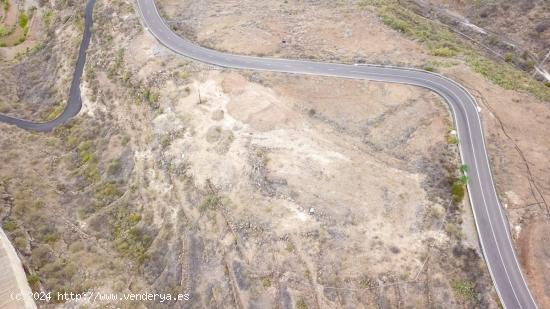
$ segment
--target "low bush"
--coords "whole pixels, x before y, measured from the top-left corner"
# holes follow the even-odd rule
[[[19,16],[18,22],[20,27],[22,28],[26,28],[28,25],[28,17],[25,13],[21,12]]]
[[[454,293],[455,297],[461,300],[470,301],[475,299],[476,297],[475,287],[474,283],[468,280],[462,279],[460,280],[455,280],[451,282],[451,286]]]
[[[463,201],[465,193],[465,186],[463,182],[461,180],[457,179],[453,183],[451,187],[451,194],[454,201],[458,203]]]
[[[445,57],[451,57],[456,55],[456,51],[451,49],[447,47],[438,47],[440,48],[436,48],[432,49],[432,55],[436,56]]]

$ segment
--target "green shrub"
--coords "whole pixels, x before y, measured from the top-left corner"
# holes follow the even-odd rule
[[[162,136],[160,140],[160,144],[162,149],[165,149],[169,147],[172,141],[172,139],[169,134]]]
[[[268,288],[271,287],[272,283],[271,285],[271,279],[267,277],[266,277],[262,279],[262,285],[264,288]]]
[[[461,239],[463,237],[463,233],[460,227],[460,226],[457,225],[453,223],[446,223],[444,227],[445,232],[451,236],[457,238],[457,239]]]
[[[58,238],[57,234],[53,233],[48,233],[42,237],[43,241],[47,243],[54,243]]]
[[[109,203],[123,195],[123,193],[114,182],[107,182],[102,184],[96,189],[95,193],[95,197],[99,200],[104,204],[105,204]]]
[[[286,250],[289,252],[293,252],[295,251],[295,247],[293,243],[289,242],[286,247]]]
[[[13,243],[16,248],[20,250],[24,250],[27,246],[28,243],[26,238],[23,236],[16,236]]]
[[[130,223],[131,224],[136,224],[141,221],[141,215],[136,213],[134,213],[129,215],[128,220]]]
[[[100,174],[96,164],[92,162],[89,162],[86,167],[84,171],[84,175],[87,180],[91,183],[93,183],[101,179]]]
[[[20,27],[22,28],[26,28],[28,25],[28,17],[25,13],[21,12],[19,16],[18,22]]]
[[[304,300],[299,300],[296,304],[296,308],[299,309],[307,309],[308,307]]]
[[[2,226],[2,227],[5,231],[10,232],[14,231],[17,227],[17,223],[16,222],[12,220],[7,220],[9,221],[4,222]]]
[[[189,73],[185,71],[180,71],[179,74],[178,73],[180,79],[187,79],[189,77]]]
[[[464,279],[462,280],[455,280],[451,282],[451,286],[453,290],[455,297],[461,300],[470,301],[474,300],[476,297],[475,287],[474,283],[468,280]]]
[[[382,15],[381,18],[382,23],[395,30],[399,31],[403,33],[408,33],[410,32],[410,28],[408,23],[402,20],[386,15]]]
[[[445,57],[451,57],[456,55],[456,51],[451,49],[447,47],[439,47],[441,48],[436,48],[432,50],[432,55],[436,56]]]
[[[8,35],[10,32],[11,31],[4,26],[5,25],[0,25],[0,37]]]
[[[459,141],[457,136],[455,135],[450,134],[448,135],[447,136],[447,142],[448,144],[452,144],[454,145],[458,144]]]
[[[45,13],[43,18],[44,26],[48,30],[52,22],[53,18],[53,12],[51,9],[47,9]]]
[[[209,194],[199,205],[199,210],[202,211],[209,209],[214,209],[218,207],[218,205],[222,203],[222,199],[220,196],[213,194]]]
[[[136,260],[140,265],[144,262],[147,257],[146,252],[152,242],[152,238],[148,236],[145,232],[143,228],[133,227],[126,231],[120,235],[115,241],[115,248],[122,254],[130,257]]]
[[[45,244],[40,244],[40,245],[32,250],[31,256],[31,260],[33,265],[39,267],[39,268],[53,260],[53,254],[52,250],[50,246]]]
[[[36,284],[39,283],[40,279],[38,275],[39,274],[34,273],[27,275],[27,280],[28,282],[31,286]]]
[[[514,56],[513,53],[509,53],[511,52],[507,53],[506,52],[504,59],[507,62],[512,62]]]
[[[147,102],[150,106],[154,106],[159,100],[160,96],[160,94],[152,91],[151,90],[147,90],[146,93],[146,98]]]
[[[451,194],[454,201],[458,203],[463,201],[465,193],[465,186],[463,182],[459,180],[455,180],[452,185],[451,190]]]

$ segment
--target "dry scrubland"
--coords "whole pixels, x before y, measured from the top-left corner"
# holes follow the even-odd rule
[[[452,201],[450,185],[458,175],[457,146],[448,143],[447,131],[452,127],[446,107],[433,94],[410,87],[355,81],[215,70],[174,56],[143,32],[130,3],[101,1],[96,5],[93,37],[83,83],[84,110],[76,120],[50,134],[34,134],[3,125],[1,160],[7,164],[2,170],[2,224],[21,253],[30,272],[29,279],[34,289],[80,291],[93,288],[103,291],[141,291],[145,290],[191,292],[194,300],[188,306],[294,306],[300,308],[347,306],[426,306],[437,304],[459,307],[469,305],[495,306],[496,296],[477,250],[469,208]]]
[[[550,72],[550,61],[543,61],[550,50],[550,8],[545,0],[524,1],[504,0],[498,2],[469,0],[462,1],[436,0],[425,1],[415,0],[412,5],[419,12],[427,13],[447,24],[462,30],[501,54],[506,61],[512,63],[520,68],[533,73],[533,65],[539,65]],[[473,27],[468,23],[472,23],[483,29]]]
[[[10,0],[5,0],[9,5],[9,13],[13,12],[16,23],[12,26],[9,15],[4,18],[0,24],[8,30],[14,28],[16,32],[20,29],[25,29],[25,38],[16,45],[10,45],[2,46],[1,41],[15,34],[0,36],[0,78],[2,85],[0,100],[0,113],[41,121],[54,119],[63,109],[67,98],[68,88],[70,84],[83,29],[83,15],[84,2],[76,3],[71,3],[64,1],[58,1],[53,5],[47,4],[24,11],[22,2],[18,5]],[[26,16],[25,23],[21,21],[22,15]]]
[[[188,307],[262,307],[271,306],[304,308],[361,307],[497,307],[497,299],[478,248],[469,206],[452,201],[451,185],[459,175],[457,147],[447,133],[452,126],[447,108],[431,93],[415,88],[369,82],[223,70],[197,64],[173,55],[143,31],[131,2],[99,1],[96,5],[94,31],[82,86],[84,108],[77,119],[49,134],[35,134],[2,124],[0,160],[6,164],[0,171],[1,211],[2,225],[25,260],[33,289],[80,291],[88,290],[190,292],[193,298]],[[444,71],[478,90],[485,101],[483,112],[500,191],[508,206],[514,226],[524,227],[518,237],[526,239],[523,259],[534,270],[529,280],[545,280],[532,255],[543,254],[538,207],[521,208],[532,200],[521,159],[496,122],[500,118],[530,161],[535,183],[544,191],[546,137],[543,126],[548,114],[547,106],[528,95],[504,91],[474,73],[458,60],[435,58],[422,46],[381,25],[372,12],[344,4],[339,12],[358,28],[349,35],[358,45],[347,47],[345,38],[341,44],[350,51],[370,49],[367,60],[392,62],[406,54],[411,64],[453,63]],[[317,22],[334,14],[331,2],[319,2],[314,9],[290,15],[294,19],[308,12],[321,15],[311,18],[294,40],[307,42],[325,23],[335,27],[333,35],[344,37],[347,23]],[[206,13],[189,4],[199,22],[205,14],[214,19],[199,24],[206,27],[217,22],[215,17],[236,15],[237,3],[210,3],[225,10],[223,15],[204,5]],[[257,20],[264,2],[250,2],[244,17]],[[56,35],[78,38],[78,33],[56,23]],[[254,48],[246,39],[252,36],[233,34],[233,44]],[[324,57],[335,49],[320,43],[312,50]],[[377,40],[367,36],[354,40],[366,22]],[[226,28],[212,30],[211,37],[222,37],[234,28],[230,22]],[[51,85],[57,93],[67,93],[67,83]],[[30,108],[32,101],[14,106],[14,112]],[[51,49],[63,48],[63,41],[52,38]],[[40,60],[39,52],[24,59],[22,63]],[[516,113],[529,119],[531,127],[526,129]],[[80,12],[83,2],[67,9]],[[215,41],[213,47],[231,49]],[[136,304],[117,304],[132,309]]]
[[[524,270],[540,304],[550,304],[550,268],[546,262],[550,256],[548,252],[550,224],[548,220],[549,211],[550,173],[549,149],[550,88],[515,69],[509,63],[488,58],[484,51],[447,30],[420,17],[407,8],[414,6],[407,2],[365,0],[361,1],[330,1],[308,2],[286,1],[273,3],[266,1],[214,1],[205,2],[185,1],[161,1],[161,7],[175,30],[203,45],[232,52],[283,57],[309,58],[327,61],[362,62],[413,66],[443,73],[459,81],[466,86],[478,97],[485,129],[485,135],[499,195],[508,212]],[[534,17],[538,16],[543,22],[548,10],[536,5],[510,4],[508,12],[503,4],[494,11],[488,10],[487,20],[503,21],[505,16],[529,12],[524,18],[525,28],[507,27],[514,37],[527,37],[520,46],[540,56],[545,40],[535,40],[535,35],[545,37],[547,30],[542,31]],[[462,7],[470,8],[471,12],[480,11],[480,7],[466,3]],[[514,57],[511,62],[521,67],[526,60]],[[491,24],[486,21],[481,25]]]

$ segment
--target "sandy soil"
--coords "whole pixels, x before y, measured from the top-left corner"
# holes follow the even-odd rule
[[[18,168],[2,169],[3,189],[14,199],[7,217],[20,227],[10,234],[32,269],[39,272],[44,289],[55,289],[59,283],[55,273],[49,273],[52,263],[83,264],[75,273],[64,270],[66,285],[108,291],[138,292],[145,290],[188,292],[193,296],[192,307],[219,306],[237,308],[242,306],[321,307],[395,307],[405,303],[420,307],[439,305],[458,307],[473,303],[495,308],[494,293],[481,260],[460,233],[446,232],[449,224],[460,225],[461,207],[449,207],[448,178],[457,170],[456,146],[447,145],[445,136],[450,124],[448,109],[431,93],[410,87],[345,80],[215,70],[174,56],[147,34],[138,33],[127,12],[114,18],[105,3],[98,5],[98,35],[124,24],[127,28],[92,47],[83,88],[83,110],[77,121],[49,135],[33,135],[5,125],[2,144],[18,141],[1,159]],[[18,215],[24,196],[41,196],[45,206],[36,210],[42,222],[54,222],[59,238],[42,246],[55,247],[54,258],[43,263],[35,257],[39,240],[28,240],[22,230],[35,236],[37,228]],[[136,256],[124,249],[129,240],[120,235],[129,213],[135,225],[130,231],[150,238],[140,244],[128,243],[135,250],[145,249],[146,256]],[[475,300],[456,297],[451,287],[455,279],[469,280],[475,287]],[[109,181],[123,194],[103,205],[105,192],[96,190]],[[143,89],[160,94],[158,102],[140,94]],[[82,156],[82,149],[90,149],[90,160]],[[99,174],[97,181],[89,176],[91,168]],[[112,162],[119,160],[121,166],[112,171]],[[119,48],[127,54],[118,62]],[[33,158],[33,153],[45,153],[39,158]]]
[[[446,143],[446,133],[452,126],[446,106],[433,94],[417,88],[369,82],[223,70],[197,64],[172,54],[143,31],[130,2],[100,1],[96,4],[94,34],[82,87],[84,109],[78,119],[50,134],[31,134],[3,124],[0,144],[11,151],[0,152],[0,159],[8,168],[0,169],[0,189],[9,196],[0,212],[4,222],[14,220],[16,227],[9,235],[31,270],[39,273],[41,287],[49,291],[70,286],[109,292],[157,291],[191,293],[190,307],[284,307],[316,308],[468,307],[496,308],[496,295],[476,245],[467,205],[450,203],[449,179],[457,174],[457,147]],[[275,10],[237,10],[237,2],[201,4],[225,10],[229,13],[201,12],[199,3],[192,11],[198,25],[215,24],[217,18],[249,18],[259,14],[285,12],[305,29],[275,23],[268,28],[256,23],[252,29],[291,29],[293,46],[276,50],[277,43],[268,44],[269,34],[256,46],[247,39],[253,35],[236,35],[231,42],[222,39],[231,27],[210,30],[220,49],[235,48],[234,52],[257,52],[262,45],[271,46],[263,52],[287,56],[308,56],[351,60],[359,53],[366,61],[418,63],[427,61],[421,47],[380,26],[375,17],[339,3],[315,2],[315,19],[299,17],[307,5],[293,2]],[[527,200],[526,188],[503,182],[498,191],[512,191],[508,204],[514,224],[533,222],[525,214],[540,218],[537,208],[520,208]],[[497,106],[503,92],[457,64],[445,73],[472,81],[501,118]],[[494,123],[486,122],[489,134],[494,134],[497,160],[515,153]],[[505,104],[516,107],[527,116],[544,114],[544,104],[527,113],[520,107],[535,100],[525,95],[511,94]],[[364,18],[377,41],[370,41],[356,30],[350,32],[359,39],[345,39],[347,27],[362,28],[351,17]],[[545,150],[532,145],[546,142],[544,134],[535,134],[525,142],[537,166]],[[496,177],[521,182],[523,167],[513,155],[508,169]],[[331,18],[333,9],[351,18],[334,21],[327,40],[322,38],[321,18]],[[527,259],[541,250],[535,235],[526,228],[518,235],[532,240]],[[473,284],[466,295],[456,294],[456,281]],[[534,179],[539,183],[546,170],[542,164]],[[350,46],[335,50],[332,38]],[[266,3],[250,1],[249,5],[267,9]],[[131,309],[136,303],[110,304]],[[522,122],[517,123],[512,133],[520,132]]]
[[[504,36],[510,42],[520,48],[524,48],[537,55],[540,62],[546,54],[549,47],[550,35],[550,10],[546,2],[542,0],[534,1],[502,1],[497,3],[469,1],[431,0],[427,2],[437,8],[445,9],[459,16],[463,16],[479,26],[493,33]],[[509,20],[515,20],[511,24]]]
[[[17,12],[18,12],[16,3],[14,1],[8,0],[10,4],[8,9],[6,13],[3,8],[1,9],[2,13],[2,17],[1,21],[4,26],[14,26],[17,20]]]
[[[368,59],[369,62],[386,63],[388,59],[401,59],[399,63],[421,65],[424,50],[416,44],[402,38],[399,34],[384,27],[372,12],[360,10],[354,1],[344,3],[331,1],[306,2],[298,1],[271,2],[261,1],[231,1],[159,1],[162,10],[172,25],[177,26],[177,31],[205,46],[227,51],[248,54],[269,55],[288,58],[310,58],[350,62]]]
[[[202,45],[238,53],[253,53],[285,57],[318,58],[326,60],[340,59],[347,61],[362,59],[369,63],[416,64],[440,60],[426,54],[422,47],[394,31],[387,29],[368,11],[358,10],[355,2],[338,3],[323,1],[314,4],[291,1],[277,4],[263,1],[229,2],[223,1],[195,2],[189,1],[179,2],[164,0],[160,2],[164,12],[182,34],[192,38]],[[455,78],[479,95],[487,141],[500,197],[508,209],[511,225],[516,234],[514,238],[539,240],[530,242],[530,251],[520,253],[527,274],[543,273],[550,277],[550,269],[541,261],[536,258],[548,247],[547,239],[539,238],[531,231],[540,230],[529,226],[537,226],[549,216],[550,187],[546,179],[550,179],[549,148],[548,120],[550,116],[550,105],[528,95],[511,91],[505,91],[476,74],[458,60],[453,67],[443,69],[443,73]],[[531,285],[542,288],[535,288],[538,301],[544,304],[550,296],[542,287],[546,286],[541,277],[528,276]],[[386,132],[378,138],[387,137]]]

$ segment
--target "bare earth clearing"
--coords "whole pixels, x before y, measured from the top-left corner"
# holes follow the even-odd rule
[[[524,241],[518,241],[521,259],[530,282],[540,304],[550,303],[550,291],[544,288],[550,286],[550,266],[543,261],[548,260],[548,240],[534,232],[550,228],[548,202],[550,198],[545,192],[550,192],[550,184],[544,180],[550,178],[549,146],[550,142],[548,120],[550,116],[550,105],[525,94],[512,91],[504,91],[473,72],[458,60],[449,60],[443,57],[434,57],[419,44],[409,40],[399,33],[385,27],[374,13],[367,9],[361,9],[358,2],[351,1],[341,2],[323,1],[312,3],[289,1],[275,3],[263,1],[213,1],[203,2],[162,0],[159,4],[167,18],[182,34],[195,40],[201,45],[237,53],[254,54],[284,57],[312,58],[325,60],[356,61],[365,60],[370,63],[382,63],[415,65],[446,61],[442,72],[456,79],[479,95],[491,159],[500,196],[507,207],[513,229]]]

